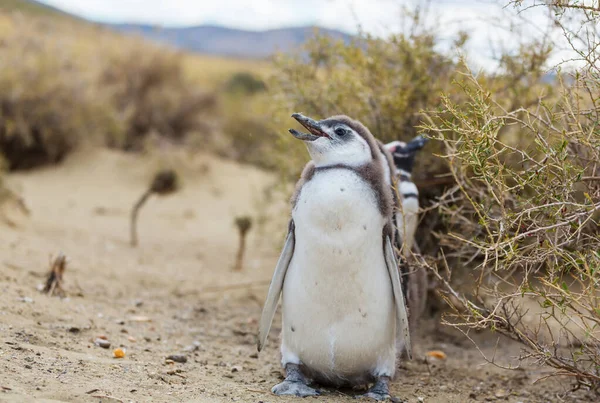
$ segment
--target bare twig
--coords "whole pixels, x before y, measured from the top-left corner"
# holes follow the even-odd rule
[[[66,268],[67,258],[61,251],[56,258],[51,261],[50,271],[49,272],[44,286],[42,290],[43,292],[49,294],[51,297],[56,292],[60,296],[64,296],[65,293],[62,287],[63,276]]]

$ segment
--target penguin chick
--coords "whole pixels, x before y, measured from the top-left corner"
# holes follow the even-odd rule
[[[414,246],[415,234],[418,223],[419,202],[418,195],[418,190],[412,179],[412,174],[416,153],[424,147],[428,140],[420,135],[407,143],[396,141],[386,144],[385,148],[392,157],[396,186],[398,190],[400,200],[395,219],[397,228],[396,245],[401,252],[400,261],[400,268],[402,276],[403,292],[407,299],[406,303],[410,314],[410,327],[413,331],[417,328],[419,320],[426,308],[428,284],[426,271],[421,267],[411,268],[409,263],[411,252]]]
[[[401,241],[401,250],[403,256],[408,256],[414,244],[414,237],[418,223],[419,197],[418,189],[412,180],[412,172],[416,153],[425,146],[428,140],[422,136],[418,136],[407,143],[396,141],[386,144],[385,148],[389,151],[392,156],[400,199],[400,207],[396,217],[398,232],[398,236]]]
[[[357,387],[374,383],[365,396],[380,400],[389,398],[389,382],[395,375],[397,356],[396,345],[399,339],[410,357],[411,347],[406,308],[394,249],[392,245],[394,208],[391,188],[385,174],[380,150],[372,134],[360,123],[345,116],[335,116],[319,122],[299,114],[292,115],[309,133],[289,130],[293,136],[305,142],[312,160],[306,166],[292,199],[292,216],[286,242],[276,267],[260,321],[258,346],[259,352],[264,346],[279,299],[282,293],[282,326],[281,361],[286,373],[285,380],[271,389],[277,395],[311,396],[320,393],[309,384],[314,381],[324,385]]]

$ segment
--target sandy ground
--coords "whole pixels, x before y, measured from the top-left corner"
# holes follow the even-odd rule
[[[61,166],[9,176],[9,184],[23,195],[31,210],[30,218],[8,209],[16,228],[0,223],[0,401],[157,402],[193,401],[200,402],[272,402],[300,400],[273,396],[269,389],[282,378],[277,358],[279,318],[275,321],[267,349],[257,356],[255,344],[256,323],[285,232],[288,212],[284,201],[268,202],[265,196],[276,178],[261,171],[204,155],[175,154],[147,156],[134,156],[105,151],[76,155]],[[424,323],[416,342],[416,359],[404,365],[392,387],[393,394],[409,402],[452,402],[495,401],[517,402],[594,401],[582,391],[569,393],[569,385],[556,380],[533,382],[547,374],[539,369],[503,370],[487,363],[469,341],[430,321]],[[129,209],[144,190],[157,166],[173,163],[183,175],[183,189],[173,196],[151,199],[140,214],[140,247],[133,249],[128,244]],[[36,287],[43,282],[50,255],[63,251],[70,259],[65,275],[66,299],[39,293]],[[261,227],[251,231],[245,269],[241,272],[231,271],[238,241],[233,219],[241,213],[263,218]],[[520,352],[519,345],[487,335],[475,335],[485,353],[508,365]],[[354,402],[353,392],[327,390],[324,395],[307,401]],[[423,359],[426,350],[441,349],[449,356],[445,361],[428,362]],[[187,363],[169,363],[164,359],[171,354],[185,354]],[[107,350],[92,343],[99,336],[105,336],[112,345]],[[113,359],[113,347],[127,350],[124,359]]]

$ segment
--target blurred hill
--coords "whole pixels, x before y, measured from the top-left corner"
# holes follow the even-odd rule
[[[282,28],[262,31],[255,31],[243,30],[212,25],[203,25],[179,28],[159,27],[153,25],[139,24],[101,24],[118,32],[129,34],[137,34],[152,41],[173,46],[181,50],[210,55],[252,59],[259,59],[268,57],[277,52],[289,53],[296,49],[314,35],[317,30],[322,35],[337,39],[341,39],[347,42],[353,37],[340,31],[311,26]],[[0,10],[13,11],[20,11],[24,13],[39,15],[54,15],[62,17],[67,17],[84,21],[83,19],[58,9],[33,0],[0,0]]]
[[[25,14],[64,17],[74,19],[82,19],[71,14],[54,7],[32,0],[0,0],[0,11],[19,11]]]
[[[210,25],[204,25],[182,28],[162,28],[149,25],[127,24],[109,25],[120,32],[140,34],[149,39],[172,45],[185,50],[207,54],[232,57],[249,58],[264,58],[272,55],[277,52],[288,53],[296,49],[314,35],[317,30],[320,34],[348,42],[353,37],[340,31],[308,26],[268,30],[264,31],[249,31]]]

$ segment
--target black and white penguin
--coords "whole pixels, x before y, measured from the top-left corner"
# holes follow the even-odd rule
[[[424,147],[428,140],[422,136],[418,136],[407,143],[396,141],[389,143],[384,146],[392,155],[398,191],[400,198],[399,208],[396,217],[397,225],[400,239],[402,243],[401,248],[403,256],[407,256],[413,248],[414,242],[414,237],[418,223],[419,199],[419,194],[418,189],[412,180],[412,173],[415,157],[417,152]]]
[[[273,393],[280,395],[310,396],[320,393],[309,385],[314,381],[321,384],[353,387],[374,384],[364,395],[381,401],[389,397],[389,381],[394,377],[397,363],[397,343],[402,345],[410,357],[411,347],[407,313],[393,244],[394,214],[392,190],[386,177],[382,156],[375,138],[362,124],[345,116],[335,116],[319,122],[299,114],[292,115],[309,133],[290,130],[293,136],[304,141],[312,159],[305,168],[292,199],[292,216],[286,241],[274,273],[260,322],[258,351],[263,349],[281,293],[283,318],[282,325],[281,361],[286,373],[285,380],[272,388]]]
[[[411,256],[415,243],[415,233],[418,225],[419,201],[419,195],[418,188],[412,180],[412,173],[417,152],[424,147],[429,139],[418,136],[407,143],[399,141],[394,141],[383,146],[392,159],[393,180],[398,199],[397,211],[395,217],[396,231],[396,246],[400,251],[400,266],[403,289],[409,313],[409,320],[411,331],[417,329],[419,320],[426,309],[428,284],[427,275],[424,269],[410,264]]]

